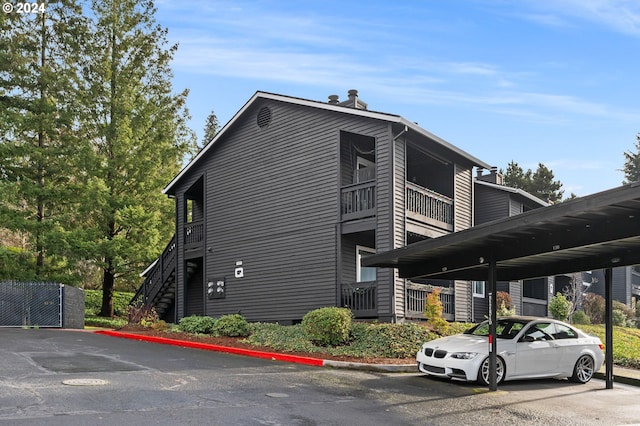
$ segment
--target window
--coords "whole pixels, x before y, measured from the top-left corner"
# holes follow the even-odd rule
[[[564,325],[560,324],[555,324],[555,332],[553,335],[554,339],[567,339],[578,338],[578,336],[576,332],[572,329]]]
[[[483,281],[473,281],[473,297],[484,298],[485,296],[485,282]]]
[[[377,269],[374,267],[364,267],[361,263],[362,259],[370,255],[375,254],[375,250],[367,247],[356,246],[356,282],[368,282],[377,280],[376,273]]]

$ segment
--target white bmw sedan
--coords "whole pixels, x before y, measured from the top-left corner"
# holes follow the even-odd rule
[[[507,380],[539,378],[568,378],[579,383],[587,383],[601,367],[604,361],[603,345],[599,338],[588,335],[566,323],[547,318],[513,316],[498,318],[496,322],[497,338],[497,383]],[[477,382],[483,385],[489,385],[489,323],[485,321],[473,327],[462,334],[440,338],[424,343],[416,358],[419,371],[429,375]]]

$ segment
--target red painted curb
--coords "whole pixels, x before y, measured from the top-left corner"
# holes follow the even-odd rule
[[[324,362],[322,359],[268,352],[238,348],[195,342],[172,339],[154,336],[149,336],[131,333],[126,333],[108,330],[98,330],[93,333],[117,337],[137,340],[170,345],[222,352],[268,359],[302,364],[316,366],[323,366]]]

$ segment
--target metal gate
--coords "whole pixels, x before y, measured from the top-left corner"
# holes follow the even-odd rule
[[[0,282],[0,327],[62,327],[62,285],[57,283],[35,282]]]

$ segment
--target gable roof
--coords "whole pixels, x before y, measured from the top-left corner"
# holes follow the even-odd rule
[[[163,190],[163,194],[171,194],[175,186],[189,171],[216,144],[254,103],[262,99],[272,100],[329,111],[356,116],[380,120],[395,124],[403,125],[407,131],[410,130],[422,136],[432,140],[438,144],[470,162],[475,166],[489,170],[491,166],[441,138],[420,127],[415,123],[398,115],[362,109],[351,108],[340,105],[265,92],[257,91],[231,119],[223,127],[216,135],[173,179]]]
[[[547,206],[551,204],[525,191],[520,189],[497,184],[477,179],[476,178],[475,183],[491,188],[505,192],[508,192],[519,195],[541,206]]]

